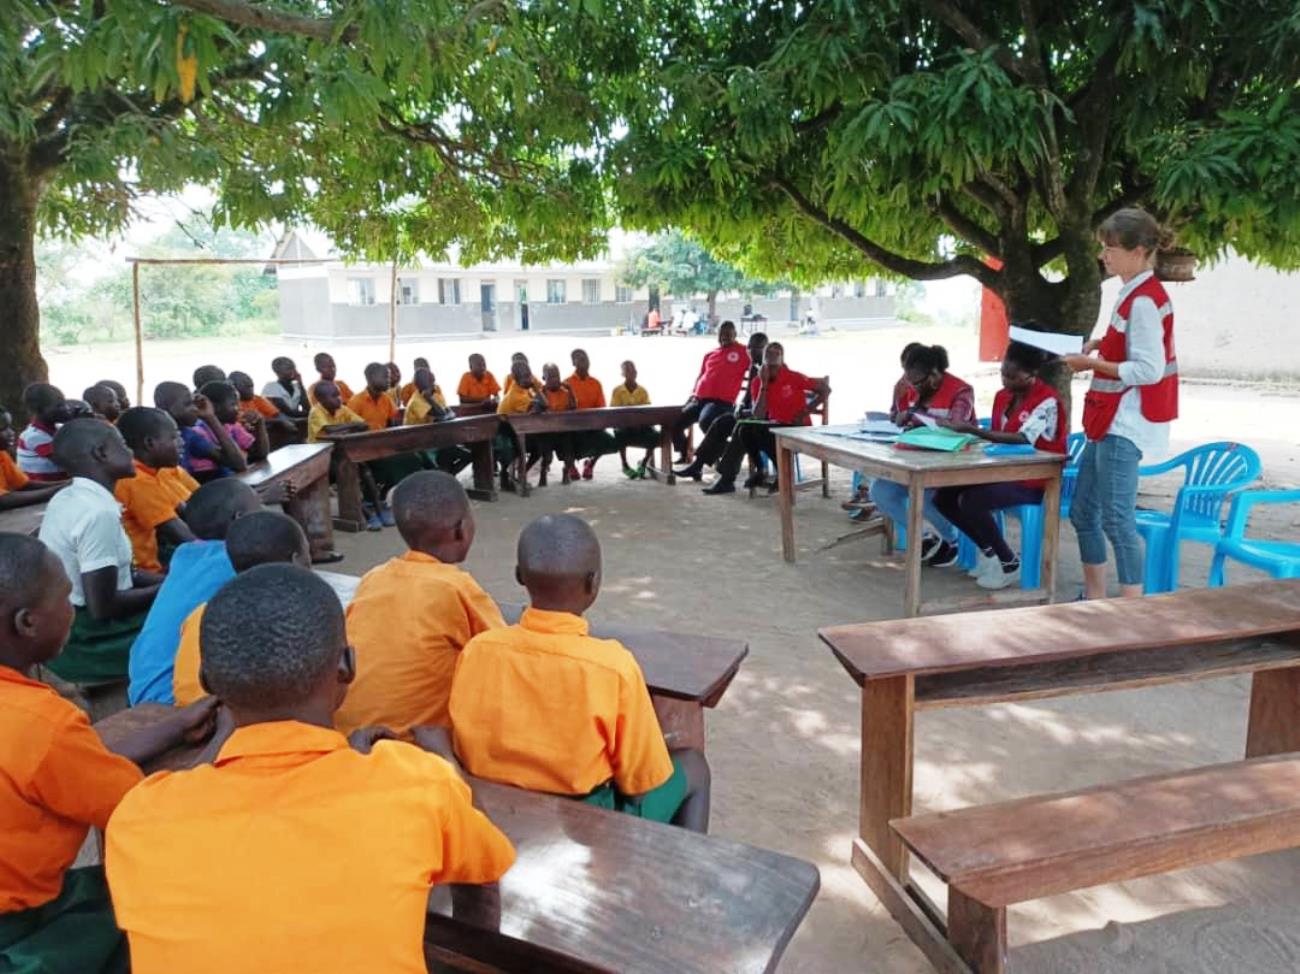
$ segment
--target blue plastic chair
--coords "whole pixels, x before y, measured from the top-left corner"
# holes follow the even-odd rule
[[[1216,547],[1223,538],[1222,511],[1224,500],[1259,479],[1262,467],[1258,454],[1247,445],[1230,442],[1215,442],[1199,446],[1162,463],[1138,468],[1140,477],[1157,475],[1183,468],[1184,484],[1177,494],[1171,512],[1141,509],[1137,511],[1137,527],[1145,542],[1144,594],[1175,591],[1179,582],[1180,554],[1182,541],[1192,541]]]
[[[1061,509],[1061,519],[1068,519],[1072,501],[1077,484],[1080,460],[1087,441],[1084,433],[1077,432],[1069,435],[1067,439],[1067,460],[1062,470]]]
[[[1228,558],[1267,573],[1277,579],[1300,578],[1300,543],[1268,539],[1246,538],[1246,530],[1251,509],[1260,504],[1300,503],[1300,490],[1253,490],[1240,492],[1233,499],[1224,536],[1218,543],[1210,571],[1208,583],[1211,588],[1225,585],[1225,563]]]

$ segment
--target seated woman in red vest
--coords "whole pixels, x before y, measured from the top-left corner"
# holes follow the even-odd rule
[[[920,416],[925,416],[937,422],[941,420],[971,424],[975,423],[974,394],[971,385],[948,372],[948,356],[944,347],[919,345],[910,349],[904,358],[904,375],[906,382],[891,409],[891,416],[898,425],[908,427],[921,425]],[[958,530],[933,504],[935,489],[926,489],[923,516],[934,534],[921,539],[923,563],[936,567],[948,567],[957,561]],[[880,478],[871,483],[870,497],[879,512],[901,524],[907,524],[907,486]]]
[[[939,419],[939,425],[1003,444],[1028,444],[1044,451],[1066,454],[1068,415],[1056,390],[1038,376],[1053,357],[1028,345],[1012,342],[1004,355],[1001,372],[1003,387],[995,396],[991,430],[985,430],[972,423]],[[1041,502],[1043,491],[1043,480],[938,488],[934,504],[952,524],[972,539],[982,554],[972,574],[981,588],[997,590],[1019,582],[1022,563],[1003,537],[992,512],[1005,508]]]

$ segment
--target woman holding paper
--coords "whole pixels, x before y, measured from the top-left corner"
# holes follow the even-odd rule
[[[905,356],[904,373],[907,383],[891,412],[895,422],[900,426],[935,425],[941,420],[963,423],[975,423],[973,388],[969,384],[948,372],[948,355],[942,346],[922,346],[911,349]],[[923,563],[936,567],[946,567],[956,563],[959,532],[934,505],[934,488],[925,491],[924,516],[936,535],[921,541]],[[877,479],[871,485],[870,496],[879,511],[899,523],[907,523],[907,487],[884,479]],[[910,543],[918,543],[918,539],[909,539]]]
[[[1108,218],[1099,229],[1103,262],[1108,272],[1119,276],[1123,285],[1106,331],[1100,339],[1087,342],[1082,353],[1064,357],[1074,372],[1093,372],[1093,380],[1084,400],[1083,427],[1088,441],[1080,461],[1077,484],[1070,515],[1077,534],[1085,578],[1085,596],[1090,599],[1106,597],[1106,539],[1114,549],[1122,598],[1142,595],[1142,551],[1136,526],[1136,507],[1139,462],[1152,460],[1169,448],[1169,424],[1178,416],[1178,373],[1173,334],[1174,316],[1169,297],[1151,269],[1157,249],[1170,241],[1152,216],[1140,209],[1122,209]]]

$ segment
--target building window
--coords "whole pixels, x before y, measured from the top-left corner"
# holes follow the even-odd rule
[[[457,305],[461,302],[460,291],[460,283],[459,279],[450,279],[440,278],[438,283],[439,285],[439,303],[445,305]]]
[[[830,297],[833,299],[842,298],[844,297],[844,286],[841,284],[834,284],[831,288],[831,293]]]
[[[566,299],[566,282],[562,279],[547,279],[547,303],[565,303]]]
[[[399,279],[399,303],[405,305],[415,305],[419,303],[419,284],[418,279]]]
[[[884,280],[876,279],[874,282],[874,295],[877,297],[883,297],[887,296],[886,284]]]
[[[349,279],[350,299],[353,305],[373,305],[375,301],[375,288],[373,279],[367,278],[354,277]]]
[[[623,285],[618,285],[615,289],[615,299],[616,303],[631,303],[633,300],[633,293],[631,288]]]
[[[864,298],[866,295],[866,282],[860,280],[853,283],[853,296],[856,298]]]
[[[582,298],[584,303],[589,304],[595,304],[600,302],[601,298],[601,283],[599,279],[584,279],[582,282]]]

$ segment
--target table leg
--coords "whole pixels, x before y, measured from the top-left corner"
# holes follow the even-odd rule
[[[793,458],[792,451],[778,441],[777,451],[777,473],[779,484],[779,505],[781,525],[783,559],[788,563],[794,563],[796,559],[793,517],[794,491]]]
[[[661,428],[660,449],[660,465],[665,481],[669,485],[675,485],[676,478],[673,466],[673,456],[672,432],[670,424],[663,424]]]
[[[652,695],[651,699],[666,742],[670,749],[694,748],[703,751],[705,743],[704,730],[704,709],[700,702],[662,696]]]
[[[907,852],[901,841],[889,827],[889,820],[910,815],[912,799],[914,679],[909,675],[866,681],[863,686],[860,794],[860,835],[887,871],[902,882],[907,874]]]
[[[1300,750],[1300,687],[1300,666],[1281,669],[1256,671],[1253,675],[1249,712],[1245,758],[1251,758],[1291,752]]]
[[[494,502],[497,498],[493,452],[491,439],[470,444],[472,455],[473,487],[468,493],[471,497]]]
[[[285,505],[286,511],[302,525],[308,538],[313,561],[334,551],[332,525],[329,509],[329,482],[327,476],[318,478],[301,491]]]
[[[910,480],[909,487],[908,536],[905,563],[904,618],[919,616],[921,599],[921,556],[923,524],[924,487],[919,478]]]
[[[364,529],[365,523],[359,472],[359,466],[340,452],[336,454],[339,458],[337,462],[336,475],[340,528],[349,531],[359,531]]]
[[[1047,479],[1042,502],[1043,508],[1043,519],[1042,560],[1040,580],[1040,586],[1046,591],[1049,603],[1055,602],[1056,582],[1056,572],[1059,548],[1061,486],[1061,469],[1058,465],[1055,476]]]
[[[517,450],[516,469],[516,489],[520,497],[529,497],[530,490],[527,477],[527,451],[526,434],[516,433],[516,446]]]

